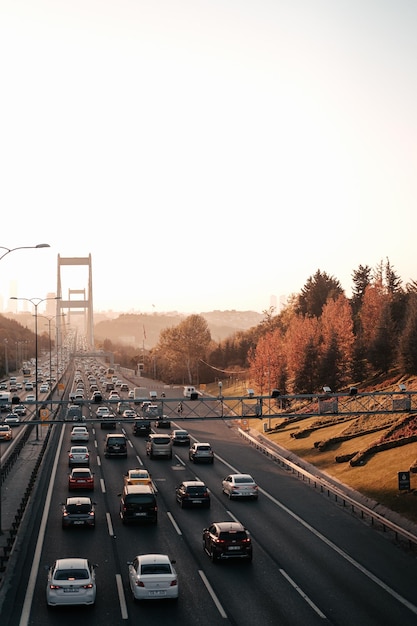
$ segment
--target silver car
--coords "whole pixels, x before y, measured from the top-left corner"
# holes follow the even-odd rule
[[[89,605],[94,605],[96,598],[96,591],[95,568],[86,558],[64,558],[56,560],[54,564],[48,569],[48,578],[46,590],[46,599],[48,606]]]
[[[222,480],[222,488],[224,493],[229,496],[229,499],[241,497],[245,498],[258,499],[258,487],[251,475],[247,474],[230,474]]]
[[[68,461],[69,467],[78,466],[89,466],[90,461],[89,456],[89,452],[87,447],[78,445],[79,446],[71,446],[68,455]]]

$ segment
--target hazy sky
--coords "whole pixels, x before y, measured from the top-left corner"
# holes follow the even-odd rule
[[[360,264],[374,267],[387,257],[405,283],[417,277],[414,246],[417,230],[417,1],[409,0],[2,0],[0,5],[1,111],[0,162],[1,246],[10,247],[48,242],[50,250],[15,251],[0,263],[0,294],[6,304],[13,288],[19,297],[45,297],[57,287],[57,257],[92,257],[95,310],[195,312],[229,309],[263,311],[270,307],[270,297],[298,293],[317,268],[338,279],[350,296],[353,272]],[[87,288],[86,270],[73,268],[62,274],[64,291]]]

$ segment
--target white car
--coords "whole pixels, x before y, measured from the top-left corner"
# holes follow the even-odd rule
[[[48,578],[46,592],[46,599],[48,606],[69,605],[94,605],[96,598],[95,568],[86,558],[64,558],[56,560],[54,564],[48,569]]]
[[[229,496],[229,499],[241,497],[256,499],[258,498],[258,487],[251,475],[247,474],[230,474],[222,480],[222,489],[225,494]]]
[[[129,582],[132,593],[135,600],[150,600],[169,599],[174,600],[178,599],[179,591],[178,577],[173,565],[176,561],[171,561],[167,555],[163,554],[145,554],[136,556],[132,562],[128,563]]]
[[[40,393],[48,393],[49,391],[49,385],[47,384],[42,384],[39,389]]]
[[[3,421],[4,424],[8,424],[9,426],[13,426],[21,424],[20,423],[20,417],[18,414],[14,413],[11,413],[7,414]]]
[[[72,442],[83,441],[88,441],[89,439],[89,433],[87,427],[83,426],[76,426],[72,428],[71,435],[71,440]]]

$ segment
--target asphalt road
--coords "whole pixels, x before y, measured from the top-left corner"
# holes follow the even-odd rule
[[[97,505],[96,529],[61,529],[61,504],[68,495],[67,482],[71,424],[56,424],[35,497],[31,503],[26,545],[17,560],[13,575],[11,596],[1,617],[2,626],[90,625],[94,623],[106,625],[160,624],[203,625],[314,625],[318,624],[375,626],[414,625],[417,621],[415,585],[417,566],[415,556],[405,551],[310,487],[251,447],[239,436],[233,422],[205,420],[179,421],[171,427],[188,428],[193,440],[210,442],[216,454],[214,465],[194,465],[188,461],[188,447],[174,446],[172,460],[150,460],[145,453],[145,439],[132,436],[132,426],[120,419],[116,432],[126,432],[129,442],[127,459],[106,459],[103,452],[105,432],[95,421],[88,424],[90,434],[91,468],[95,473],[96,485],[93,497]],[[46,566],[62,556],[85,556],[97,565],[97,603],[92,608],[48,609],[45,602]],[[156,601],[138,604],[133,601],[128,585],[127,564],[137,553],[164,552],[175,560],[180,582],[179,603]],[[124,526],[119,517],[119,497],[123,484],[123,475],[128,469],[143,465],[150,470],[158,495],[158,524],[154,526]],[[238,519],[250,530],[254,548],[253,564],[240,562],[212,563],[202,548],[202,529],[211,522]],[[183,510],[175,501],[175,488],[182,480],[195,478],[205,481],[211,492],[212,501],[210,510]],[[234,471],[252,473],[260,488],[259,501],[231,501],[221,492],[221,479]]]

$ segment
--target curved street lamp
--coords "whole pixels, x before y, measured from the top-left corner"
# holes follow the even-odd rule
[[[38,353],[38,308],[39,304],[48,300],[58,300],[62,298],[59,296],[48,298],[31,298],[15,297],[13,296],[9,299],[27,301],[31,303],[35,308],[35,375],[35,405],[36,417],[38,420]],[[39,438],[38,423],[36,423],[36,441]]]
[[[50,245],[46,243],[42,243],[34,246],[21,246],[14,248],[10,249],[6,247],[0,245],[0,249],[5,251],[4,253],[0,255],[0,260],[2,260],[5,256],[14,251],[24,249],[33,249],[44,248],[48,248],[51,246]]]

